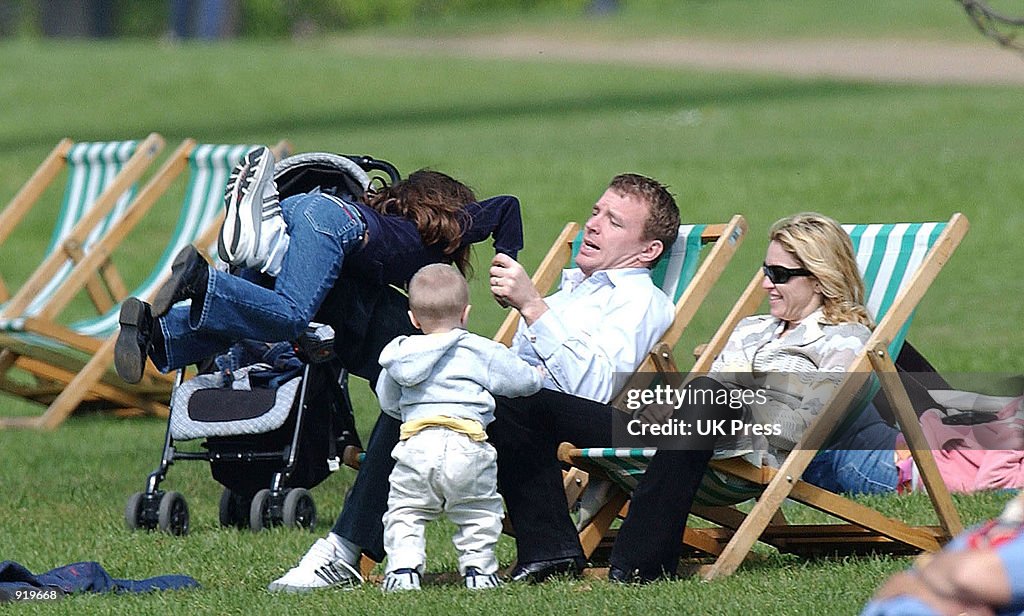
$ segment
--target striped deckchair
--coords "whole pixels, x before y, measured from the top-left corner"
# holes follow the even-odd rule
[[[2,255],[0,280],[0,315],[17,314],[38,309],[52,291],[66,279],[74,265],[125,213],[134,196],[136,182],[165,145],[161,135],[153,133],[141,141],[85,142],[76,143],[66,138],[56,146],[0,214],[0,250]],[[50,212],[48,217],[55,220],[49,243],[40,264],[19,290],[11,289],[4,275],[10,276],[12,267],[19,259],[15,248],[5,243],[30,210],[37,207],[48,188],[66,168],[67,179],[59,211]],[[104,306],[103,294],[96,292],[105,280],[93,280],[88,286],[91,295],[98,308]]]
[[[715,563],[701,570],[705,579],[730,575],[741,563],[755,541],[760,540],[786,552],[801,554],[934,551],[961,529],[960,520],[922,434],[915,413],[897,375],[893,360],[903,343],[915,307],[968,229],[967,218],[957,213],[945,223],[846,225],[867,290],[867,308],[878,324],[831,400],[805,433],[801,441],[778,469],[754,466],[740,459],[714,461],[706,474],[692,513],[720,525],[713,528],[687,528],[683,541],[698,550],[716,557]],[[843,422],[862,410],[879,388],[883,388],[920,469],[940,523],[938,527],[912,527],[865,506],[798,480],[812,458],[841,428]],[[595,549],[620,511],[655,450],[574,449],[566,443],[559,452],[562,459],[613,480],[622,489],[581,533],[585,548]],[[705,374],[740,320],[756,311],[763,301],[762,274],[758,272],[696,363],[691,374]],[[794,525],[786,523],[780,507],[787,497],[843,520],[841,524]],[[747,515],[731,506],[754,497],[758,501]],[[671,370],[671,358],[666,359],[666,370]]]
[[[0,320],[0,390],[48,406],[43,415],[0,417],[0,427],[19,427],[54,428],[84,402],[95,402],[103,408],[117,408],[166,415],[172,377],[158,374],[151,368],[141,383],[130,385],[118,378],[112,367],[113,348],[117,333],[120,302],[130,295],[151,299],[169,274],[171,262],[181,248],[193,242],[202,250],[213,245],[223,214],[223,193],[230,171],[243,155],[255,146],[198,144],[192,139],[184,141],[143,188],[120,220],[73,269],[70,278],[48,295],[46,303],[32,313]],[[168,189],[187,167],[190,171],[183,204],[173,233],[148,277],[130,294],[121,286],[109,308],[97,316],[62,325],[54,320],[81,289],[84,278],[107,262],[114,248]],[[277,156],[287,154],[289,147],[285,141],[274,147]]]

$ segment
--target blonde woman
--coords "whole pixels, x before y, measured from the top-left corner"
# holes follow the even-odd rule
[[[756,463],[776,465],[794,448],[810,423],[821,410],[870,335],[871,320],[864,306],[864,285],[858,271],[850,238],[835,220],[817,213],[800,213],[780,220],[771,227],[761,283],[768,296],[770,314],[746,318],[738,324],[712,367],[713,377],[727,387],[754,390],[760,394],[747,408],[749,422],[771,427],[764,435],[717,441],[716,457],[744,455]],[[803,477],[828,489],[847,492],[891,492],[896,486],[897,474],[893,452],[897,431],[883,422],[873,407],[868,407],[844,433],[842,444],[818,456]]]

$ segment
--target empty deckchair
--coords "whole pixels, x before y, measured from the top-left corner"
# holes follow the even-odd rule
[[[202,249],[212,245],[222,220],[224,188],[232,168],[252,146],[198,144],[190,139],[183,142],[139,193],[125,215],[74,268],[69,279],[50,294],[47,302],[32,314],[0,320],[0,390],[48,406],[41,416],[0,417],[0,427],[55,428],[83,402],[99,402],[103,407],[133,409],[165,415],[172,377],[158,374],[151,368],[141,383],[130,385],[118,378],[112,367],[113,349],[117,334],[119,304],[129,295],[151,298],[170,272],[170,263],[181,248],[193,242]],[[121,290],[109,309],[95,317],[79,320],[67,325],[59,324],[55,319],[82,288],[85,277],[107,263],[114,248],[160,198],[187,167],[190,171],[183,204],[175,227],[150,275],[131,293]],[[289,146],[283,141],[274,149],[277,155],[284,154]]]
[[[0,302],[0,315],[21,311],[44,302],[48,292],[60,285],[68,275],[75,262],[123,216],[134,195],[136,182],[165,145],[161,135],[153,133],[141,141],[75,142],[65,138],[56,146],[0,214]],[[44,206],[41,201],[48,188],[65,169],[67,178],[59,209],[48,210],[46,216],[55,221],[43,259],[30,280],[44,281],[36,286],[13,306],[8,301],[17,291],[8,279],[19,256],[7,241],[32,209]],[[97,294],[93,300],[102,303],[102,296]],[[90,292],[96,288],[90,283]]]
[[[754,466],[740,459],[714,461],[705,478],[692,513],[720,525],[715,528],[687,528],[684,541],[717,559],[701,573],[707,580],[731,574],[740,564],[758,539],[783,551],[801,554],[886,552],[905,553],[934,550],[962,529],[959,519],[892,362],[902,345],[913,311],[939,271],[968,230],[967,218],[956,213],[947,223],[847,225],[867,289],[867,308],[878,323],[862,352],[857,357],[837,391],[778,469]],[[893,408],[924,479],[940,526],[915,527],[887,517],[874,509],[798,480],[813,457],[841,427],[844,419],[863,409],[880,386]],[[580,535],[586,547],[593,550],[608,531],[654,450],[611,450],[575,449],[565,444],[559,454],[564,460],[616,481],[622,490]],[[695,365],[692,374],[706,373],[740,319],[755,312],[763,300],[762,274],[757,273]],[[843,520],[841,524],[794,525],[786,523],[780,507],[787,497]],[[661,367],[667,374],[675,370],[670,350],[662,347]],[[731,505],[756,497],[754,508],[747,515]]]

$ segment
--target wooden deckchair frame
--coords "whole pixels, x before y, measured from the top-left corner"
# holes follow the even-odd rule
[[[784,551],[802,554],[885,552],[908,553],[937,550],[963,527],[918,422],[917,417],[897,373],[888,347],[969,229],[966,217],[958,213],[953,215],[911,279],[898,293],[834,395],[778,469],[756,467],[738,458],[711,462],[714,471],[764,487],[753,509],[745,514],[734,507],[694,506],[692,513],[721,526],[709,529],[688,527],[683,540],[692,547],[716,557],[713,564],[701,570],[702,577],[709,580],[730,575],[740,565],[758,539]],[[940,526],[911,526],[844,497],[803,482],[799,478],[854,402],[860,398],[861,389],[872,372],[877,375],[919,468]],[[762,273],[757,273],[692,369],[691,375],[706,373],[740,320],[754,313],[763,302]],[[627,496],[620,492],[595,518],[593,525],[580,534],[586,548],[595,549],[617,515],[625,513]],[[843,524],[792,525],[786,522],[780,507],[787,497],[847,522]],[[662,346],[658,368],[668,374],[676,373],[670,349]],[[580,451],[567,446],[559,452],[565,462],[588,466]]]
[[[108,263],[113,250],[137,224],[189,165],[189,158],[198,145],[193,139],[186,139],[169,157],[136,197],[125,216],[77,264],[70,279],[56,291],[40,313],[19,320],[20,331],[32,333],[56,342],[85,357],[77,359],[69,354],[40,345],[22,342],[0,332],[0,388],[10,393],[49,405],[41,416],[15,417],[0,417],[0,428],[25,427],[55,429],[84,401],[102,400],[114,407],[134,412],[166,416],[173,375],[161,375],[150,365],[139,384],[127,384],[111,371],[116,333],[101,339],[80,334],[52,321],[81,289],[89,275]],[[224,216],[222,211],[197,237],[195,243],[201,249],[212,246]],[[26,386],[13,381],[6,375],[15,365],[39,380],[37,386]],[[290,151],[290,145],[282,140],[272,149],[277,157]],[[123,284],[114,296],[115,303],[120,303],[129,295]],[[170,271],[159,273],[154,290],[170,275]]]
[[[0,274],[0,301],[12,300],[0,307],[0,317],[20,314],[67,261],[78,262],[84,257],[83,249],[89,235],[110,212],[149,166],[165,145],[164,139],[158,133],[152,133],[136,145],[134,152],[66,236],[62,237],[13,297],[7,283]],[[76,144],[68,137],[59,142],[24,185],[19,190],[0,214],[0,247],[4,243],[63,170],[69,167],[68,157]],[[94,303],[102,310],[109,309],[110,304],[102,290],[104,286],[111,287],[124,286],[115,270],[104,268],[96,272],[92,272],[85,284]]]

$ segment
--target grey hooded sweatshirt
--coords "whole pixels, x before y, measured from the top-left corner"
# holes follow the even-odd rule
[[[397,337],[383,349],[379,361],[383,370],[375,388],[383,411],[404,422],[438,416],[475,420],[486,426],[492,421],[495,403],[492,395],[515,397],[536,393],[541,387],[542,378],[540,372],[501,344],[461,329],[443,333]]]

